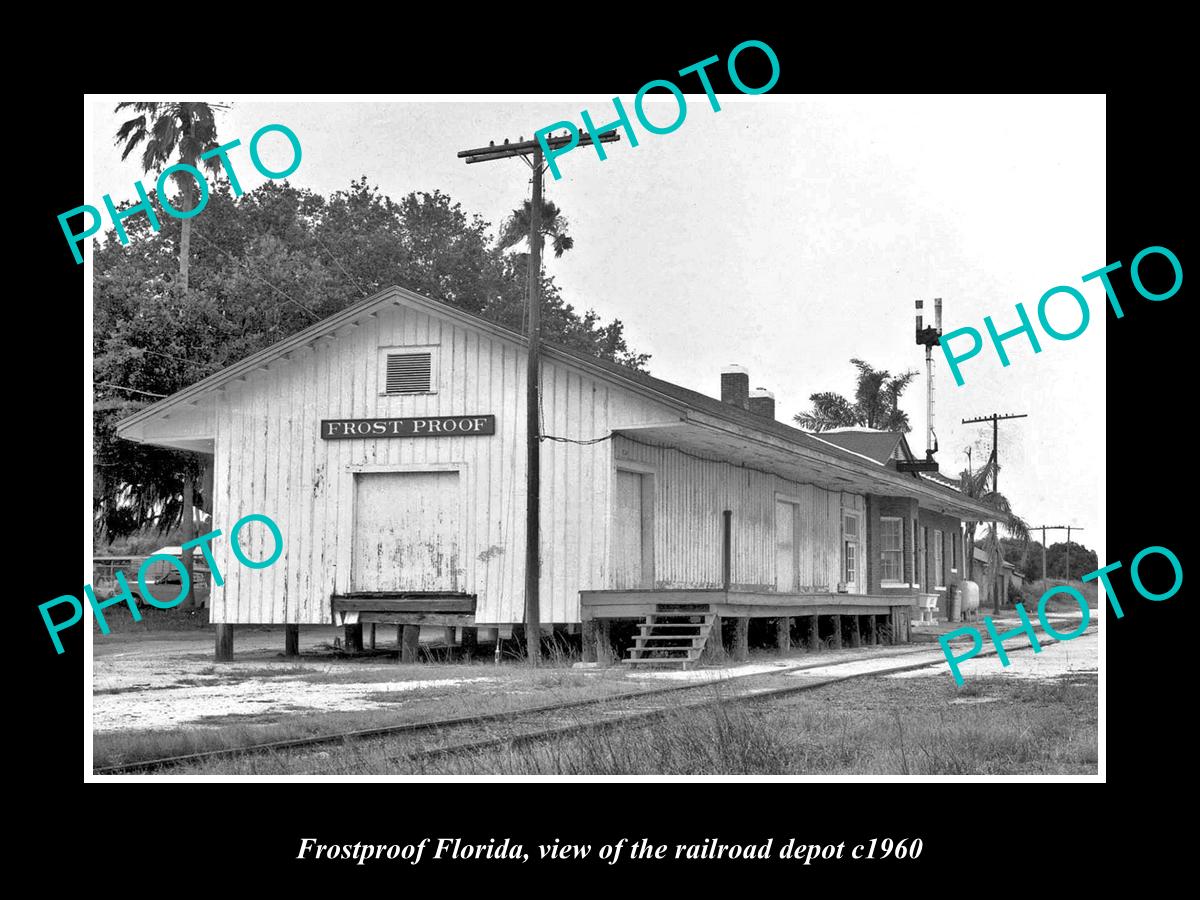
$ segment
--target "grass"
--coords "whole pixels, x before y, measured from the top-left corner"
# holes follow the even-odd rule
[[[850,774],[963,775],[1095,774],[1097,766],[1097,695],[1095,675],[1074,673],[1047,682],[999,677],[977,679],[956,690],[945,678],[862,679],[758,704],[723,701],[703,708],[676,710],[646,726],[588,730],[564,739],[414,763],[393,759],[398,749],[385,741],[212,762],[173,770],[174,774],[230,774],[619,775],[846,775]],[[960,698],[987,699],[992,702],[955,704]]]
[[[251,678],[286,678],[315,684],[367,684],[425,680],[487,678],[481,681],[396,691],[376,691],[367,698],[388,705],[384,709],[338,712],[306,712],[301,716],[288,709],[200,717],[196,727],[95,733],[93,740],[95,767],[235,747],[271,741],[317,736],[404,723],[519,710],[531,707],[642,690],[645,685],[625,678],[621,669],[581,671],[547,666],[536,669],[505,665],[467,663],[444,666],[433,672],[426,665],[392,665],[365,671],[360,667],[331,666],[326,672],[300,666],[236,669],[210,668],[201,673],[214,678],[189,682],[207,685],[229,685]],[[126,687],[96,693],[130,693]]]
[[[139,622],[134,620],[126,603],[117,604],[104,609],[102,614],[112,634],[130,633],[193,631],[207,629],[209,625],[209,607],[197,608],[189,605],[186,599],[179,605],[166,610],[143,603],[137,605],[142,618]],[[102,637],[98,619],[93,620],[93,634]]]
[[[1039,580],[1027,583],[1019,589],[1023,606],[1032,614],[1036,612],[1040,600],[1044,593],[1054,587],[1065,585],[1072,587],[1083,595],[1090,609],[1096,609],[1098,601],[1098,582],[1094,580],[1085,583],[1080,581],[1065,582],[1060,579]],[[1068,593],[1059,593],[1047,600],[1046,608],[1048,612],[1071,613],[1079,613],[1078,601]]]
[[[695,711],[681,711],[647,728],[601,731],[559,742],[439,762],[425,771],[460,774],[636,774],[793,775],[816,774],[1080,774],[1096,772],[1096,678],[1071,677],[1044,682],[997,678],[976,680],[968,695],[994,697],[997,702],[980,705],[951,705],[962,693],[940,679],[874,679],[843,684],[764,705],[723,703]]]

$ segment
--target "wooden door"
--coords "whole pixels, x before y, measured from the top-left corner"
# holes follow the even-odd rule
[[[652,575],[646,553],[646,546],[652,539],[649,529],[650,525],[646,507],[644,474],[617,469],[616,478],[616,495],[614,519],[614,557],[613,562],[614,588],[627,590],[651,587]]]
[[[351,578],[351,591],[460,591],[464,588],[459,556],[460,512],[459,473],[452,471],[362,473],[356,475]]]
[[[794,593],[796,589],[795,504],[777,500],[775,506],[776,560],[776,591],[783,593]]]

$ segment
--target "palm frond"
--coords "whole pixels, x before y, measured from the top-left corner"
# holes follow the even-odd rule
[[[553,244],[554,254],[556,258],[560,258],[565,252],[573,248],[574,244],[573,238],[568,235],[562,234],[553,234]]]

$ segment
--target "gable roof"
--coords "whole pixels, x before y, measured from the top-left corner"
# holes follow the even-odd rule
[[[890,432],[865,429],[839,429],[832,431],[823,431],[818,433],[822,439],[870,458],[881,464],[886,464],[893,456],[904,438],[904,434],[900,432]]]
[[[404,305],[442,317],[524,347],[528,344],[526,336],[475,314],[394,285],[384,289],[311,326],[134,413],[117,423],[116,434],[125,438],[131,428],[178,405],[191,403],[228,382],[239,380],[313,342],[332,335],[361,317],[392,304]],[[622,365],[543,340],[543,357],[559,360],[622,387],[666,399],[752,431],[764,433],[810,451],[816,451],[873,474],[912,479],[925,487],[920,478],[895,472],[877,457],[828,439],[839,435],[813,434]],[[950,488],[936,483],[927,485],[947,499],[978,513],[991,508]],[[892,433],[877,433],[894,437]]]
[[[989,560],[989,555],[986,549],[979,546],[975,546],[973,553],[974,560],[987,564]],[[1015,570],[1015,565],[1007,560],[1003,560],[1003,567],[1009,569]]]

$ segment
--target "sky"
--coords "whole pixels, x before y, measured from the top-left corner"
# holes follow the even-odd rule
[[[685,122],[669,135],[652,135],[633,120],[637,141],[607,144],[605,162],[588,145],[559,157],[561,180],[546,174],[546,192],[569,220],[575,249],[546,263],[569,303],[624,322],[630,349],[651,354],[650,374],[717,397],[721,367],[734,362],[749,369],[751,384],[774,392],[780,421],[790,421],[816,391],[854,392],[853,356],[890,371],[919,370],[901,403],[913,426],[908,442],[919,456],[926,449],[924,349],[914,342],[914,300],[943,298],[945,332],[970,325],[984,335],[984,351],[963,365],[964,384],[956,387],[940,350],[935,350],[935,425],[942,473],[956,475],[967,463],[966,448],[973,445],[977,464],[990,450],[991,425],[961,425],[960,419],[1000,413],[1027,413],[1029,417],[1000,423],[1000,489],[1028,523],[1083,526],[1079,539],[1104,557],[1105,305],[1103,286],[1080,278],[1112,261],[1105,258],[1105,101],[1103,96],[890,96],[720,95],[717,113],[703,94],[688,95]],[[363,176],[395,200],[409,192],[441,190],[496,227],[529,193],[529,169],[519,158],[466,166],[457,151],[520,138],[587,110],[598,125],[616,118],[610,95],[438,100],[430,97],[335,101],[192,97],[231,104],[217,114],[220,141],[242,140],[229,156],[245,190],[266,182],[248,160],[249,139],[263,125],[280,122],[295,131],[304,151],[290,182],[326,195]],[[84,126],[93,147],[83,203],[132,200],[144,175],[134,155],[123,163],[111,137],[127,115],[112,112],[118,97],[88,97]],[[1073,287],[1086,297],[1092,314],[1087,329],[1073,341],[1054,341],[1037,326],[1038,299],[1059,284]],[[985,333],[985,315],[1003,332],[1018,326],[1017,302],[1034,322],[1043,351],[1035,354],[1024,335],[1004,342],[1012,363],[1003,368]],[[1060,295],[1047,306],[1051,326],[1068,333],[1080,323],[1078,306]],[[260,144],[264,164],[278,171],[292,158],[286,139],[274,133]],[[678,114],[674,99],[645,103],[649,120],[666,125]]]

